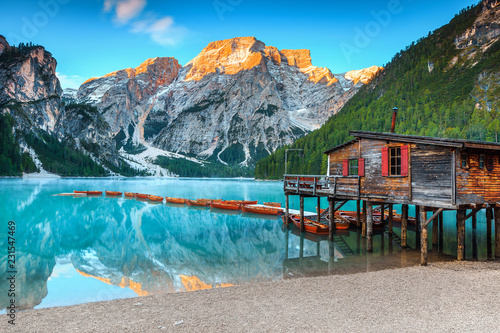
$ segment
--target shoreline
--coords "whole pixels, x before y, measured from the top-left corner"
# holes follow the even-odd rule
[[[298,278],[197,291],[155,295],[62,307],[24,311],[17,314],[15,330],[23,332],[67,331],[118,332],[155,332],[159,330],[178,332],[263,332],[324,332],[328,331],[351,332],[386,332],[390,331],[407,332],[424,331],[428,332],[461,331],[493,332],[497,330],[500,319],[500,262],[462,262],[454,261],[433,263],[428,266],[416,266],[343,275],[334,275]],[[2,315],[4,322],[1,326],[7,325],[7,317]]]

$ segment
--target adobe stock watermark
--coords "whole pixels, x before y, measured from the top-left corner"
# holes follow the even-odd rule
[[[244,1],[242,0],[214,0],[212,3],[213,6],[218,15],[220,20],[223,21],[224,19],[224,14],[227,12],[231,12]]]
[[[362,29],[358,26],[354,27],[355,34],[352,45],[342,41],[340,45],[343,55],[349,63],[352,55],[361,53],[363,49],[369,46],[373,39],[380,35],[383,29],[390,25],[394,16],[400,14],[404,9],[400,0],[389,0],[386,9],[378,11],[371,10],[370,13],[374,20],[368,21]]]
[[[16,45],[26,40],[33,39],[39,32],[43,28],[50,22],[50,18],[55,17],[59,12],[61,5],[65,5],[72,0],[39,0],[37,3],[41,10],[36,11],[33,15],[27,17],[25,16],[21,17],[22,26],[19,34],[11,32],[7,34],[7,39],[11,45]]]

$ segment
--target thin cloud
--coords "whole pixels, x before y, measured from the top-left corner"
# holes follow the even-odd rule
[[[69,88],[78,89],[80,86],[85,80],[85,79],[77,75],[67,75],[62,73],[56,72],[56,76],[57,76],[63,89]]]
[[[120,0],[122,1],[114,0],[105,0],[104,5],[103,12],[111,12],[114,7],[115,11],[115,20],[122,24],[126,24],[132,19],[140,15],[147,4],[147,0]]]
[[[141,34],[148,35],[154,43],[164,46],[175,45],[183,39],[187,33],[187,29],[181,26],[175,24],[173,17],[169,16],[162,16],[152,11],[145,13],[142,12],[147,4],[147,0],[104,0],[103,11],[107,13],[114,11],[114,21],[124,25],[128,25],[131,27],[130,32],[137,34]]]
[[[183,38],[187,31],[184,27],[176,26],[173,17],[169,16],[166,16],[161,18],[150,17],[146,19],[139,21],[133,23],[131,31],[133,33],[140,33],[149,35],[151,39],[156,43],[163,46],[172,45],[176,44]]]

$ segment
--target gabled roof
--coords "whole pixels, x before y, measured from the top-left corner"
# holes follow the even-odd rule
[[[491,142],[455,139],[441,138],[410,135],[405,135],[390,133],[384,133],[360,131],[350,131],[350,135],[351,135],[358,139],[355,139],[326,151],[323,153],[329,153],[354,142],[361,138],[380,140],[404,142],[409,143],[415,143],[447,147],[492,150],[500,151],[500,143],[495,143]]]
[[[347,142],[330,149],[326,151],[324,151],[324,154],[327,154],[334,151],[349,145],[353,143],[358,141],[360,139],[354,139]]]

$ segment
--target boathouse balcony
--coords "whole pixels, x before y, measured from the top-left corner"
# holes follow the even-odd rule
[[[284,189],[285,193],[306,196],[321,196],[340,199],[343,200],[356,200],[360,199],[361,193],[360,189],[361,181],[361,177],[355,176],[336,176],[314,175],[284,175]]]

